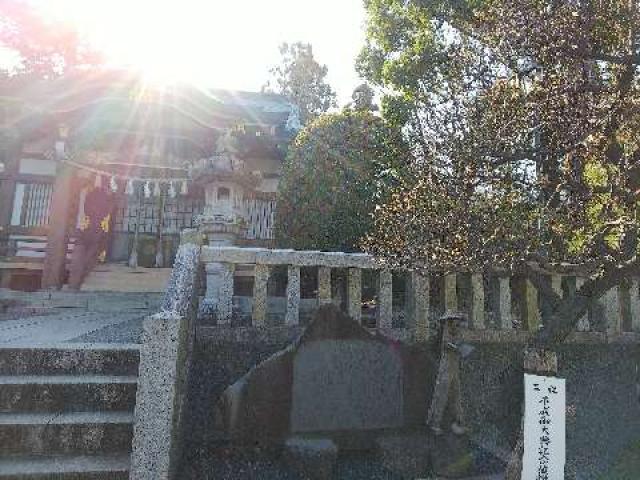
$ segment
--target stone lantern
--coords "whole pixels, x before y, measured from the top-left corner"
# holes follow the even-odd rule
[[[259,184],[259,175],[247,170],[243,161],[239,158],[236,140],[231,131],[227,131],[218,141],[215,154],[209,158],[197,160],[190,168],[190,176],[195,183],[202,185],[205,195],[205,205],[203,213],[196,219],[200,230],[206,237],[209,246],[230,246],[236,243],[238,239],[245,237],[247,225],[247,217],[244,199]],[[216,299],[229,297],[224,290],[233,288],[233,264],[209,263],[206,268],[207,282],[205,297],[200,309],[200,316],[229,319],[231,305],[219,305]]]

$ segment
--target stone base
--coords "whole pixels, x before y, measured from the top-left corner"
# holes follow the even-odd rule
[[[337,459],[338,450],[334,442],[328,439],[311,439],[298,437],[294,437],[287,440],[285,444],[285,458],[290,467],[299,473],[304,478],[310,480],[328,480],[332,478],[333,469]]]

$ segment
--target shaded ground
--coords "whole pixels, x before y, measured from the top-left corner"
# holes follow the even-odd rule
[[[303,476],[291,469],[281,457],[279,452],[248,448],[243,450],[227,451],[221,450],[213,454],[209,452],[199,452],[195,459],[192,454],[190,460],[181,473],[181,478],[192,480],[212,480],[216,479],[233,480],[255,479],[294,480],[304,480]],[[384,467],[380,461],[380,456],[373,452],[358,452],[339,455],[332,477],[333,480],[404,480],[435,479],[430,472],[424,472],[424,476],[419,478],[403,476]],[[504,477],[500,472],[505,467],[489,454],[478,449],[474,453],[477,461],[485,462],[485,472],[478,471],[478,475],[468,479],[487,480],[498,480]]]

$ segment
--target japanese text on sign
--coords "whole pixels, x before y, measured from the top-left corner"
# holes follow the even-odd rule
[[[525,374],[525,408],[524,431],[524,448],[522,480],[564,480],[565,451],[565,380],[558,378]]]

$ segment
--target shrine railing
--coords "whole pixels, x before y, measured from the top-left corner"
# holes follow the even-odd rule
[[[425,340],[434,331],[436,319],[446,311],[465,311],[469,319],[468,335],[509,333],[512,337],[523,338],[542,327],[542,312],[552,307],[528,278],[501,274],[464,273],[443,275],[389,270],[369,255],[332,252],[281,250],[229,247],[203,247],[201,254],[207,277],[204,303],[210,307],[210,313],[217,325],[250,325],[256,327],[267,327],[275,325],[298,325],[304,322],[304,310],[325,303],[337,303],[354,319],[370,327],[384,331],[395,337]],[[607,291],[578,323],[577,330],[610,338],[630,333],[634,339],[640,332],[640,283],[637,277]],[[574,294],[585,279],[575,275],[548,274],[545,279],[553,290],[562,297]],[[301,271],[313,277],[312,298],[301,294]],[[273,295],[272,280],[277,271],[284,279],[280,292]],[[249,287],[240,288],[243,278],[249,281]],[[244,316],[245,322],[237,321]]]

